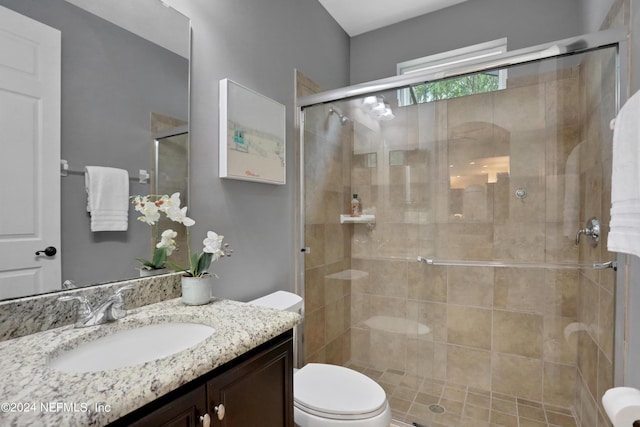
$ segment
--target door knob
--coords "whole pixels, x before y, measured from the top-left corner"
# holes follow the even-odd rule
[[[51,246],[50,246],[42,250],[35,252],[36,255],[39,255],[43,253],[48,257],[52,257],[53,256],[57,253],[57,249],[55,247]]]

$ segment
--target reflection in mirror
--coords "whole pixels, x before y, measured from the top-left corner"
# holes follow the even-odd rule
[[[62,158],[68,161],[69,169],[82,172],[86,166],[104,166],[127,170],[130,176],[129,195],[148,194],[152,191],[151,185],[138,182],[138,170],[153,170],[152,157],[156,132],[167,128],[154,128],[156,117],[171,117],[182,125],[188,124],[189,22],[187,18],[156,0],[68,0],[0,0],[0,5],[60,31],[62,52],[60,156],[42,160],[58,164]],[[129,208],[128,231],[108,232],[91,232],[83,173],[60,177],[61,243],[56,256],[62,261],[61,278],[51,280],[50,289],[60,289],[63,281],[72,281],[75,287],[139,277],[137,258],[146,258],[150,251],[150,228],[136,220],[137,214]],[[160,38],[180,30],[184,48],[168,46]],[[170,171],[181,174],[178,179],[186,180],[187,150],[181,153],[183,165]],[[108,21],[114,17],[126,22],[125,28]],[[25,293],[0,294],[0,299],[25,295]],[[91,5],[93,14],[86,10],[84,4]],[[135,12],[143,12],[136,21]],[[146,27],[140,33],[137,27]],[[153,37],[154,29],[159,38]],[[59,207],[47,206],[51,210]]]
[[[154,139],[154,165],[152,185],[152,193],[160,195],[171,195],[176,192],[180,193],[181,205],[187,206],[189,202],[188,191],[189,139],[187,125],[182,125],[157,132]],[[184,225],[169,220],[163,215],[158,222],[157,232],[154,238],[154,244],[159,241],[159,235],[163,230],[171,229],[177,232],[176,243],[177,248],[168,259],[173,263],[183,266],[189,265],[187,252],[180,248],[186,248],[186,231]]]

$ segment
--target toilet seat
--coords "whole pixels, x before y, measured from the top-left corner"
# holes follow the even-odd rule
[[[386,393],[375,381],[364,375],[351,369],[335,365],[310,363],[301,368],[294,376],[294,406],[303,412],[327,419],[342,420],[361,420],[375,417],[385,412],[388,408]]]

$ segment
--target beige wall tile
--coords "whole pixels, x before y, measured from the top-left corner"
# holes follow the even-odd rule
[[[597,396],[598,364],[598,346],[587,332],[584,331],[579,333],[578,346],[578,361],[577,366],[588,390],[592,396]]]
[[[353,327],[351,330],[351,343],[350,347],[351,351],[351,359],[353,362],[362,364],[366,366],[370,364],[370,350],[371,346],[370,341],[370,334],[368,329],[357,328]]]
[[[492,360],[492,386],[494,391],[535,401],[542,401],[542,388],[543,368],[541,360],[500,353],[493,353]]]
[[[575,388],[577,372],[575,366],[550,363],[544,363],[544,380],[543,401],[548,402],[553,402],[553,404],[565,407],[570,407],[573,403],[575,395]]]
[[[311,248],[311,252],[305,256],[305,269],[321,266],[325,263],[325,225],[305,225],[305,246],[310,247]]]
[[[493,313],[493,350],[498,352],[514,354],[529,357],[538,358],[542,357],[542,315],[495,310]]]
[[[317,310],[325,305],[325,280],[326,268],[323,266],[319,267],[305,269],[305,290],[304,301],[305,309],[308,313]]]
[[[494,269],[488,268],[479,269],[475,267],[448,267],[447,301],[452,304],[477,306],[489,308],[493,305],[493,295]]]
[[[381,331],[371,330],[370,335],[370,362],[373,367],[383,370],[388,369],[393,369],[404,372],[406,368],[407,339],[405,335],[395,334]]]
[[[304,326],[305,341],[304,339],[305,347],[305,354],[308,355],[312,354],[320,350],[325,344],[325,310],[323,308],[311,312],[307,311],[305,314]]]
[[[447,380],[454,383],[463,384],[467,384],[476,387],[489,389],[491,385],[491,353],[487,351],[452,345],[447,346]]]
[[[324,251],[325,255],[324,264],[332,264],[341,261],[344,257],[344,237],[345,228],[340,224],[326,224],[324,227]]]
[[[407,298],[408,294],[408,270],[407,261],[379,260],[371,265],[369,281],[371,281],[371,293],[379,295]]]
[[[575,321],[575,319],[557,316],[544,316],[543,337],[543,359],[546,361],[565,364],[567,365],[576,366],[577,360],[578,334],[576,329],[580,327],[579,323]]]
[[[613,294],[601,287],[599,287],[599,292],[598,309],[599,313],[598,320],[597,338],[599,347],[608,360],[613,360],[614,320],[615,299]],[[609,273],[606,270],[604,274]]]
[[[589,332],[593,337],[597,337],[598,325],[599,303],[599,289],[598,285],[585,277],[586,276],[580,275],[579,300],[579,308],[578,317],[579,321],[585,325]]]
[[[326,363],[338,365],[344,365],[349,361],[350,357],[350,334],[347,332],[345,332],[334,340],[329,342],[326,346]]]
[[[493,123],[506,129],[512,133],[516,131],[535,130],[544,129],[545,125],[545,102],[544,85],[532,84],[532,85],[516,88],[505,91],[501,91],[493,92],[494,96],[494,118]],[[524,98],[528,102],[521,102]]]
[[[598,403],[598,406],[601,412],[604,412],[604,409],[602,405],[602,397],[607,390],[614,387],[613,372],[614,367],[612,361],[600,350],[598,357],[598,377],[597,394],[594,396]]]
[[[579,272],[568,270],[547,270],[544,274],[545,280],[549,286],[549,291],[545,296],[545,313],[559,315],[564,317],[577,318],[577,305],[578,303],[577,298],[578,292]]]
[[[464,306],[449,305],[447,311],[447,335],[449,343],[454,344],[488,350],[491,349],[491,327],[492,311],[487,309]]]
[[[326,323],[325,332],[325,342],[329,342],[334,340],[338,337],[343,334],[345,330],[344,326],[345,322],[344,321],[346,313],[346,306],[343,299],[339,299],[326,305],[325,310],[325,319]]]
[[[535,263],[544,262],[545,236],[545,223],[531,223],[524,227],[519,223],[509,223],[503,224],[494,224],[494,249],[493,254],[496,259],[505,260],[522,261]]]
[[[429,339],[441,342],[447,342],[447,304],[416,301],[409,301],[407,304],[407,319],[414,320],[420,324],[425,325],[430,329],[430,334],[417,338],[421,339]]]
[[[408,286],[409,298],[437,302],[446,302],[447,298],[447,270],[445,267],[433,266],[426,266],[421,263],[408,263]]]
[[[578,79],[574,75],[561,79],[552,81],[545,83],[546,121],[546,126],[552,126],[577,123],[580,119],[580,110],[574,101],[579,98],[579,94]]]
[[[544,313],[547,301],[548,287],[541,276],[544,272],[539,269],[511,268],[495,268],[495,273],[494,296],[493,304],[496,309],[504,309],[512,311],[519,311],[537,313]]]

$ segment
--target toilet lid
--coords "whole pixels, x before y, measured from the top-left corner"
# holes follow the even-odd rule
[[[380,385],[368,377],[354,370],[335,365],[310,363],[306,365],[294,375],[294,403],[300,409],[326,418],[343,419],[359,419],[371,417],[383,412],[386,408],[386,394]]]

